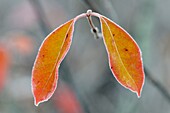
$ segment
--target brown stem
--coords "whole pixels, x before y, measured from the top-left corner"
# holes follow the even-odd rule
[[[93,33],[95,38],[98,39],[100,38],[99,33],[99,31],[97,27],[94,26],[96,25],[94,25],[91,17],[92,11],[93,10],[87,10],[86,16],[88,21],[91,28],[91,32]]]

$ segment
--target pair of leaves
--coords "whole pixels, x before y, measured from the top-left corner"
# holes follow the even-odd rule
[[[144,74],[142,61],[140,49],[136,43],[130,35],[122,28],[112,21],[102,15],[101,15],[97,13],[91,13],[91,15],[98,16],[100,19],[103,37],[105,45],[108,55],[110,68],[113,74],[119,83],[126,88],[136,93],[137,93],[138,97],[141,97],[140,96],[144,82]],[[61,61],[63,60],[69,49],[71,44],[74,28],[75,21],[81,17],[87,16],[86,14],[82,14],[60,26],[60,27],[56,29],[50,34],[46,37],[40,48],[36,59],[34,65],[32,72],[32,90],[35,102],[35,106],[42,102],[47,101],[53,94],[57,86],[58,76],[58,71]]]

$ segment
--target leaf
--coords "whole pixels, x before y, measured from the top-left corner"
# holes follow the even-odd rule
[[[105,17],[101,15],[100,18],[102,30],[105,46],[107,50],[109,61],[110,68],[113,74],[119,83],[126,88],[136,93],[137,93],[138,97],[140,97],[142,89],[144,82],[144,73],[142,61],[140,48],[138,46],[131,36],[122,28],[110,20]]]
[[[74,27],[74,19],[72,19],[55,30],[50,34],[46,37],[40,48],[36,59],[34,65],[32,72],[32,90],[34,98],[35,105],[38,106],[39,103],[46,101],[52,96],[57,86],[58,76],[58,69],[60,65],[61,62],[67,53],[70,47],[73,33]]]

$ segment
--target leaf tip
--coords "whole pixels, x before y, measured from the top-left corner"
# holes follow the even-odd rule
[[[143,88],[145,80],[143,78],[143,82],[141,88],[137,91],[134,92],[136,93],[138,98],[142,97],[141,96],[141,95]]]
[[[32,88],[32,92],[34,99],[34,104],[37,108],[39,104],[45,101],[43,101],[43,100],[37,97],[34,91],[33,86]]]
[[[46,101],[48,101],[49,98],[45,99],[39,97],[34,95],[33,93],[34,97],[34,104],[37,108],[41,102],[42,103]]]
[[[35,96],[34,100],[34,104],[37,108],[39,105],[39,104],[45,102],[43,101],[47,101],[48,100],[43,100],[39,98],[36,98]]]
[[[137,92],[136,93],[139,99],[141,96],[141,95],[145,81],[144,77],[143,80],[142,85],[139,91]],[[145,76],[146,75],[142,76],[145,77]]]
[[[138,98],[142,97],[141,96],[141,93],[140,92],[136,92]]]
[[[34,104],[37,108],[38,106],[40,103],[41,102],[34,101]]]
[[[38,106],[41,102],[41,101],[37,98],[36,97],[33,92],[34,102],[34,104],[37,108]]]

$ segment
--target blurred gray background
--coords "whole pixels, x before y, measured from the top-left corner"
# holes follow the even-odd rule
[[[47,0],[0,0],[0,48],[5,50],[9,58],[9,63],[6,75],[0,75],[0,80],[4,82],[0,88],[0,113],[170,113],[170,32],[170,0]],[[107,54],[102,39],[94,39],[93,35],[90,31],[90,27],[86,18],[80,19],[76,24],[72,45],[68,54],[60,66],[58,87],[53,96],[49,101],[39,105],[39,107],[34,107],[33,98],[31,90],[31,70],[39,47],[44,38],[55,28],[78,15],[87,11],[88,9],[92,9],[94,11],[106,16],[121,26],[130,33],[137,42],[142,50],[144,63],[146,71],[146,78],[141,97],[139,100],[135,94],[121,86],[115,79],[111,73],[108,64]],[[94,17],[93,20],[95,24],[100,30],[99,20]]]

